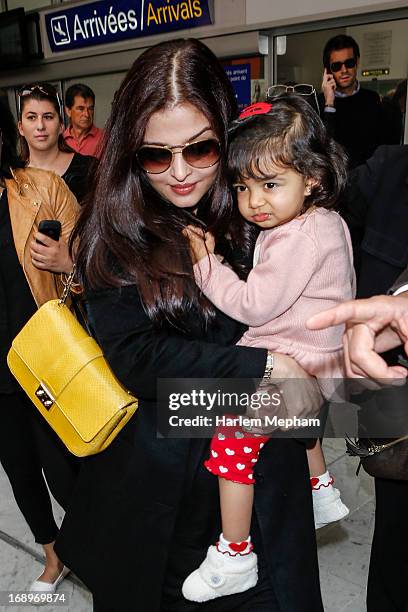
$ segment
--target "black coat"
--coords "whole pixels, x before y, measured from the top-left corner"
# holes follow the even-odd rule
[[[342,213],[349,227],[351,233],[356,264],[358,297],[367,297],[385,293],[408,264],[408,146],[404,145],[380,146],[373,156],[364,164],[355,169],[351,176],[350,188],[347,194],[347,200],[343,205]]]
[[[204,335],[192,312],[189,338],[168,328],[160,332],[154,330],[144,311],[135,287],[88,293],[90,314],[97,337],[115,373],[124,384],[140,398],[140,406],[134,417],[104,453],[85,459],[72,505],[65,518],[56,547],[58,555],[90,588],[96,600],[104,602],[103,608],[114,612],[217,611],[319,612],[323,610],[320,595],[315,537],[308,470],[304,445],[293,440],[275,440],[266,445],[257,467],[253,534],[261,571],[260,588],[272,585],[279,605],[264,607],[253,603],[257,589],[204,604],[193,604],[182,599],[181,585],[186,576],[200,564],[210,543],[214,542],[220,531],[219,505],[216,479],[202,467],[208,450],[209,440],[195,439],[159,439],[156,435],[156,377],[261,377],[265,368],[266,350],[224,345],[242,332],[235,322],[220,314],[215,323]]]
[[[378,146],[387,142],[386,135],[389,127],[385,123],[386,119],[381,106],[379,95],[375,92],[361,87],[359,91],[354,95],[342,97],[335,97],[334,104],[336,112],[324,112],[324,96],[320,93],[318,99],[322,118],[331,136],[344,147],[349,157],[350,166],[354,167],[365,162],[374,152]]]
[[[407,267],[396,280],[393,286],[390,288],[389,292],[392,293],[396,291],[402,287],[403,286],[408,284],[408,267]]]
[[[63,179],[66,183],[71,191],[75,196],[78,202],[81,203],[87,193],[91,175],[97,162],[96,158],[79,154],[80,153],[75,152],[70,165],[62,176]]]

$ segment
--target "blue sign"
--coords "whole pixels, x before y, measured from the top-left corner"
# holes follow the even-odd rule
[[[234,89],[237,100],[239,110],[241,110],[245,107],[251,104],[251,85],[250,64],[238,64],[236,65],[224,66],[224,69]]]
[[[119,41],[127,39],[152,35],[212,24],[212,16],[209,4],[213,0],[110,0],[102,0],[82,5],[63,10],[54,12],[45,15],[47,34],[51,50],[55,52]]]

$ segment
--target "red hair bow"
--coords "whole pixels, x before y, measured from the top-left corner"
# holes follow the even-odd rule
[[[260,114],[266,114],[270,112],[272,108],[272,104],[265,102],[260,102],[251,105],[245,108],[239,115],[238,120],[240,120]]]

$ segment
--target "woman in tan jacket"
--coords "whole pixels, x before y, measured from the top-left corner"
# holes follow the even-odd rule
[[[54,592],[67,572],[54,552],[53,546],[58,530],[53,514],[51,502],[43,472],[53,495],[62,506],[66,507],[78,469],[77,461],[70,456],[50,428],[43,421],[7,369],[6,358],[12,340],[40,305],[60,295],[59,273],[69,273],[72,268],[67,243],[75,221],[78,207],[77,201],[60,177],[47,171],[21,167],[16,154],[16,130],[10,111],[2,107],[0,111],[0,400],[1,407],[0,460],[12,487],[15,499],[33,534],[36,542],[42,544],[45,552],[45,567],[43,573],[29,588],[34,591]],[[58,219],[62,226],[61,239],[56,241],[38,232],[39,222],[46,219]]]

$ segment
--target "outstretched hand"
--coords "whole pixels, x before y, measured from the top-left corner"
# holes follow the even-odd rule
[[[210,232],[206,232],[197,226],[189,225],[183,230],[183,234],[189,239],[191,252],[194,265],[196,263],[208,255],[208,253],[214,253],[215,247],[215,241],[214,237]]]
[[[345,323],[346,329],[343,339],[345,354],[346,374],[350,377],[367,377],[375,379],[406,379],[408,370],[401,366],[388,366],[379,354],[403,344],[408,354],[408,296],[400,296],[377,296],[367,299],[349,301],[311,317],[306,324],[309,329],[320,329]]]

